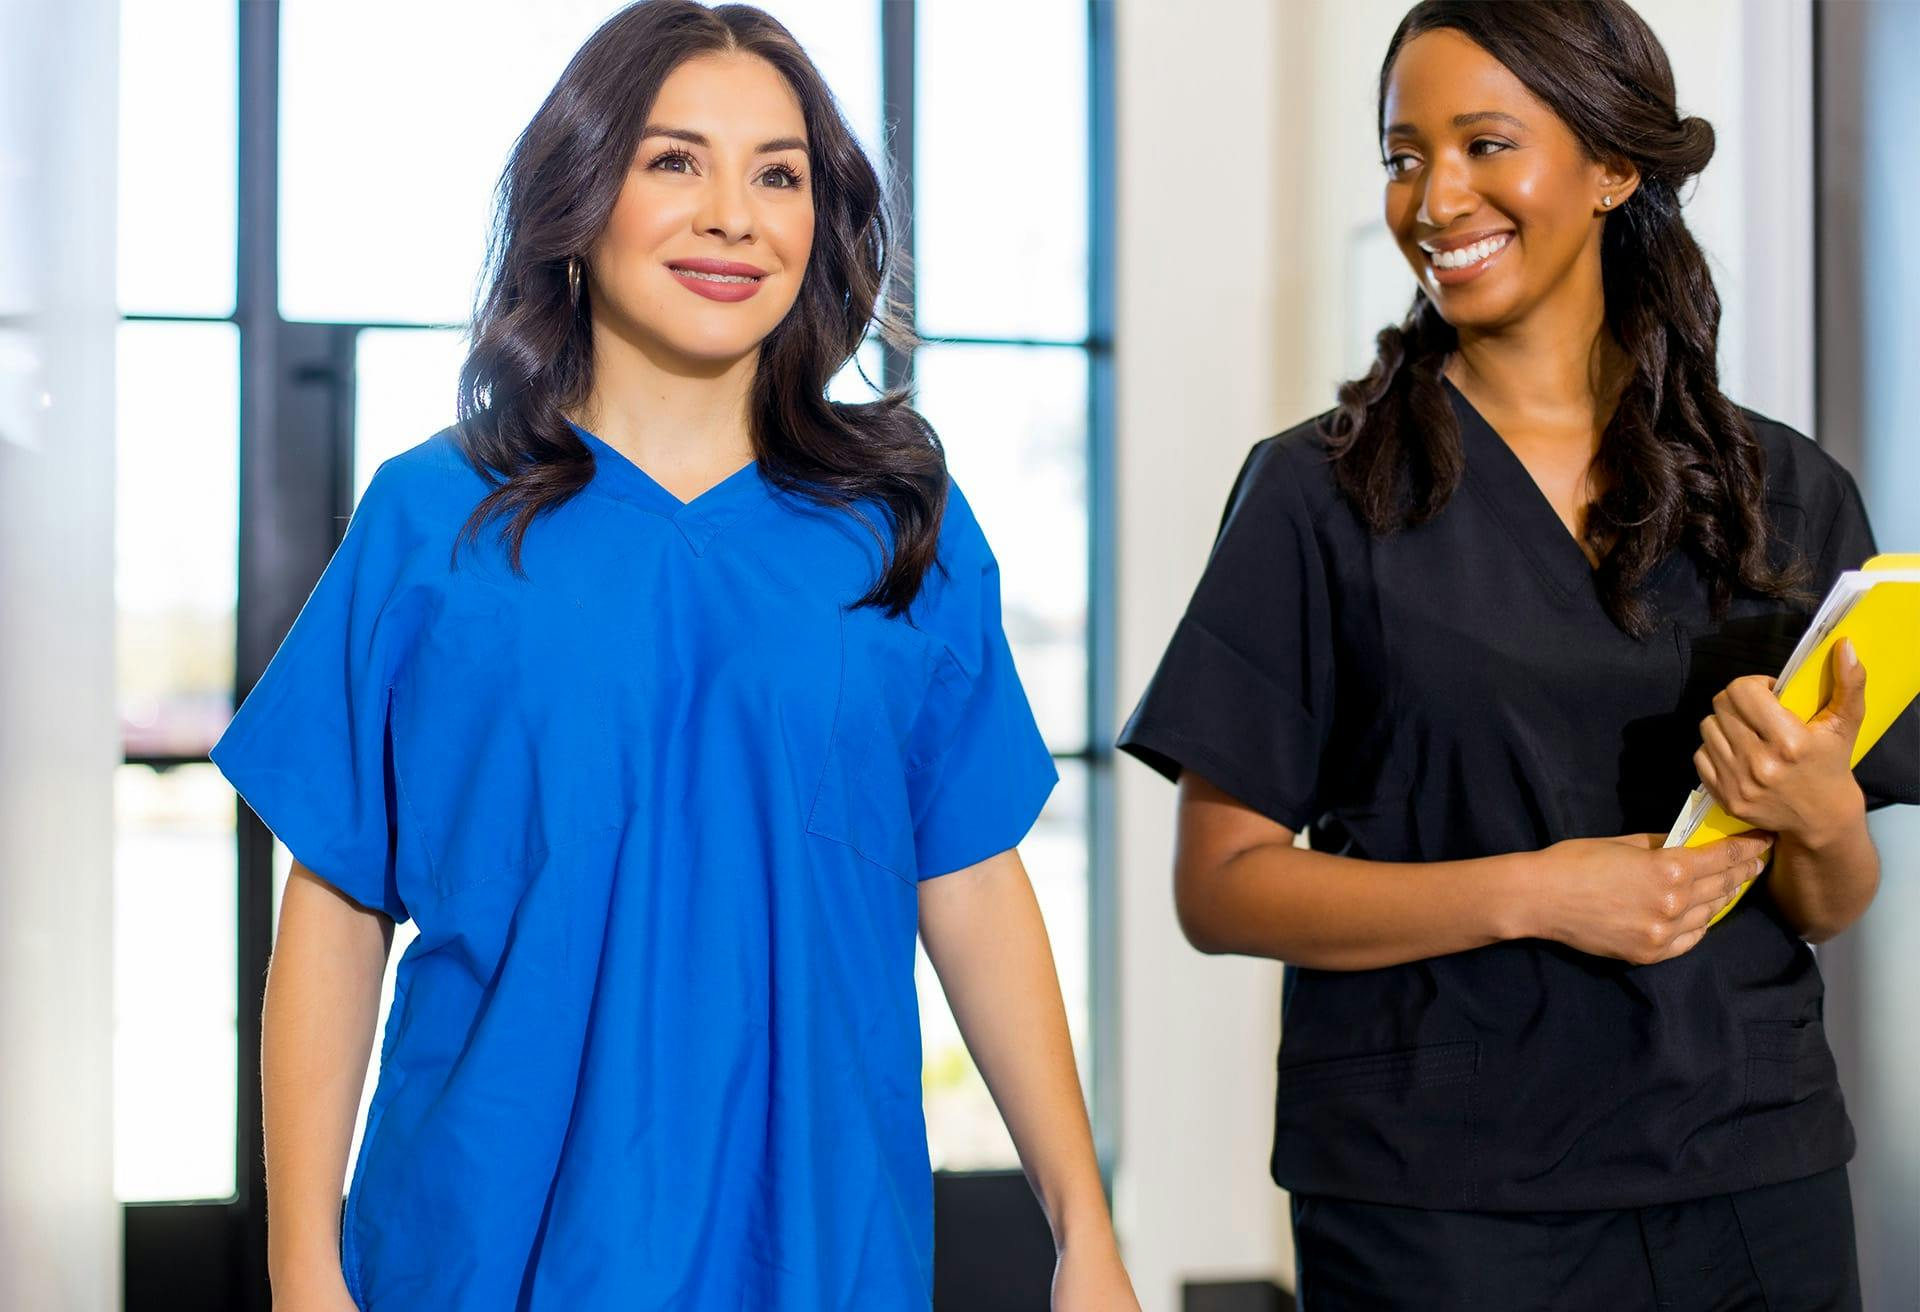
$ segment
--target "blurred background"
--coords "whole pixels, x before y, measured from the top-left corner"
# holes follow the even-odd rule
[[[610,0],[0,0],[0,1307],[31,1309],[265,1308],[256,1051],[260,994],[287,857],[204,757],[297,611],[375,465],[448,424],[494,184],[513,138]],[[1122,1241],[1148,1312],[1287,1307],[1293,1274],[1284,1198],[1266,1178],[1280,971],[1269,963],[1199,957],[1180,939],[1169,901],[1172,791],[1109,749],[1199,575],[1233,473],[1251,442],[1323,409],[1412,293],[1411,277],[1382,226],[1373,97],[1380,56],[1404,4],[1358,0],[769,0],[821,66],[848,118],[910,208],[916,352],[865,349],[836,392],[911,378],[1002,561],[1008,633],[1063,780],[1025,850],[1051,933]],[[1919,550],[1919,263],[1900,221],[1920,203],[1920,6],[1898,0],[1642,0],[1675,65],[1683,109],[1714,121],[1721,146],[1687,207],[1723,293],[1722,376],[1733,398],[1812,434],[1856,472],[1885,550]],[[1920,934],[1920,815],[1876,816],[1887,877],[1869,920],[1822,951],[1832,1033],[1862,1144],[1853,1174],[1869,1308],[1920,1307],[1920,958],[1901,946]],[[1051,1251],[1007,1138],[923,960],[924,1090],[938,1187],[941,1307],[1042,1308]]]

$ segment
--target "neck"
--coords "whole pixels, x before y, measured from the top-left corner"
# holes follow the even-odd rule
[[[620,333],[596,320],[594,327],[594,382],[588,401],[569,417],[645,468],[665,472],[736,468],[754,458],[750,404],[759,351],[728,361],[687,359],[656,343]]]
[[[1630,370],[1630,362],[1607,330],[1597,248],[1553,298],[1541,303],[1521,321],[1493,328],[1462,328],[1458,348],[1443,371],[1479,409],[1538,420],[1541,430],[1588,433],[1595,449]]]

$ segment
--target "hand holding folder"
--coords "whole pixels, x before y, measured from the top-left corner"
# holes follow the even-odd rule
[[[1877,555],[1857,570],[1840,575],[1773,685],[1782,706],[1804,722],[1812,721],[1834,698],[1834,648],[1843,639],[1848,640],[1867,675],[1865,704],[1849,762],[1851,768],[1865,755],[1920,692],[1920,555]],[[1749,830],[1754,826],[1729,814],[1703,785],[1693,792],[1669,834],[1665,845],[1696,847]],[[1709,924],[1724,918],[1752,884],[1745,884]]]

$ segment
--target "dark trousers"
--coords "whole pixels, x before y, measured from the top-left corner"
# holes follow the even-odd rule
[[[1465,1308],[1522,1312],[1859,1312],[1861,1302],[1850,1194],[1844,1166],[1800,1180],[1687,1202],[1610,1211],[1487,1213],[1434,1211],[1297,1195],[1292,1199],[1300,1312],[1382,1312],[1389,1309]]]

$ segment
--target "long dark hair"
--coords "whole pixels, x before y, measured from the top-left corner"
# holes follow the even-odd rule
[[[1602,490],[1589,508],[1585,538],[1602,558],[1595,578],[1608,615],[1621,630],[1645,639],[1659,622],[1638,589],[1661,559],[1678,547],[1692,552],[1710,583],[1712,614],[1720,616],[1736,588],[1767,596],[1798,597],[1799,571],[1769,559],[1763,451],[1741,412],[1719,389],[1716,355],[1721,306],[1705,258],[1682,219],[1678,190],[1710,161],[1716,138],[1706,120],[1678,115],[1671,66],[1655,35],[1624,0],[1494,4],[1473,0],[1422,0],[1406,14],[1389,45],[1379,78],[1377,136],[1384,133],[1385,101],[1394,60],[1408,40],[1435,29],[1456,29],[1497,59],[1566,124],[1592,160],[1627,158],[1640,170],[1640,186],[1604,222],[1601,251],[1606,324],[1633,366],[1594,459]],[[1376,361],[1366,375],[1339,388],[1339,407],[1324,422],[1339,485],[1377,534],[1430,520],[1457,490],[1463,462],[1456,422],[1442,385],[1442,368],[1459,336],[1421,289],[1404,321],[1378,333]]]
[[[782,74],[801,103],[807,132],[816,220],[811,257],[793,307],[762,344],[749,407],[756,459],[774,484],[859,516],[884,547],[885,567],[859,602],[898,615],[911,603],[932,563],[946,496],[946,465],[938,440],[897,390],[860,405],[829,402],[826,386],[872,328],[898,344],[910,337],[885,297],[893,265],[886,198],[877,175],[812,62],[786,29],[763,10],[741,3],[708,8],[691,0],[641,0],[612,15],[581,47],[516,142],[498,187],[485,279],[461,376],[456,432],[467,457],[495,486],[473,511],[459,540],[470,541],[497,516],[518,572],[523,539],[535,519],[578,493],[593,477],[594,457],[563,416],[588,398],[593,381],[589,297],[569,292],[568,259],[584,255],[603,230],[628,172],[648,111],[669,74],[689,57],[736,50],[761,57]],[[883,508],[887,536],[859,506],[863,500]]]

